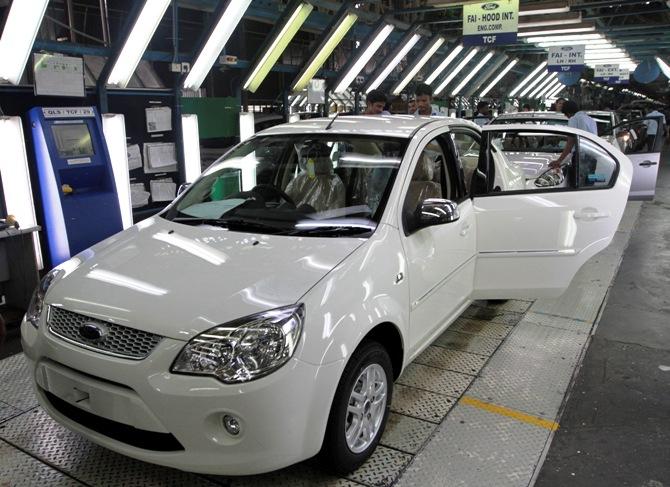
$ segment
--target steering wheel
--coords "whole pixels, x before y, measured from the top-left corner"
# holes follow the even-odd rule
[[[265,200],[276,198],[286,201],[290,205],[294,208],[296,208],[296,204],[290,196],[282,190],[273,185],[269,184],[260,184],[251,189],[251,192],[259,195]]]

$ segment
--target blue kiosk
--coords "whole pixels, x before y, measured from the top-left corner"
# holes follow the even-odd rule
[[[35,107],[28,112],[31,127],[37,167],[48,247],[51,265],[55,266],[81,251],[122,230],[122,220],[113,171],[103,134],[100,117],[94,107]]]

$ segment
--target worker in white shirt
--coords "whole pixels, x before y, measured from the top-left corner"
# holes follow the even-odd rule
[[[654,150],[654,144],[657,134],[665,135],[666,128],[667,124],[665,115],[660,112],[656,109],[653,109],[648,112],[643,123],[646,127],[646,140],[647,150],[651,152]],[[659,122],[663,123],[662,126],[659,130]]]
[[[490,119],[490,110],[489,103],[485,101],[480,101],[477,106],[477,112],[472,121],[479,126],[483,126],[489,123]]]
[[[572,100],[566,100],[562,107],[562,113],[568,117],[568,127],[574,128],[586,131],[597,136],[598,136],[597,122],[583,111],[580,111],[578,104]],[[576,136],[568,136],[565,147],[557,160],[551,162],[549,167],[557,170],[561,170],[561,166],[572,164],[576,140]],[[596,162],[593,158],[586,154],[580,154],[580,159],[579,163],[580,167],[579,173],[580,177],[579,187],[592,184],[588,177],[595,170]],[[565,158],[571,157],[569,161],[565,162]]]
[[[433,109],[432,104],[432,89],[429,84],[422,83],[417,86],[415,93],[415,97],[417,109],[414,113],[415,115],[430,116],[439,115],[439,112]]]

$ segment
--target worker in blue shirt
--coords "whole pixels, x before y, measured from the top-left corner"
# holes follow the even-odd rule
[[[580,129],[598,136],[597,124],[595,120],[579,109],[578,104],[572,100],[568,100],[563,104],[562,111],[568,118],[568,127]],[[576,140],[576,136],[568,136],[565,147],[558,159],[550,163],[551,168],[558,170],[564,165],[570,165],[573,159]],[[595,170],[596,160],[585,154],[580,156],[580,178],[580,186],[592,184],[587,176]],[[570,156],[570,160],[564,162],[567,157]]]

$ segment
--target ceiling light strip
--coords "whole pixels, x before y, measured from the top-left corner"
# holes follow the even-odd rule
[[[548,65],[546,60],[539,65],[525,78],[510,92],[509,97],[513,97],[529,82],[543,69]]]
[[[477,48],[472,48],[466,56],[454,69],[438,86],[434,91],[434,95],[439,95],[446,87],[463,69],[474,57],[480,50]]]
[[[511,63],[507,65],[485,89],[480,93],[479,97],[485,97],[494,86],[498,84],[509,71],[518,63],[518,59],[514,59]]]
[[[452,90],[451,95],[454,96],[458,95],[460,92],[471,79],[488,63],[495,53],[489,52],[475,67],[475,68],[468,73],[454,90]]]

